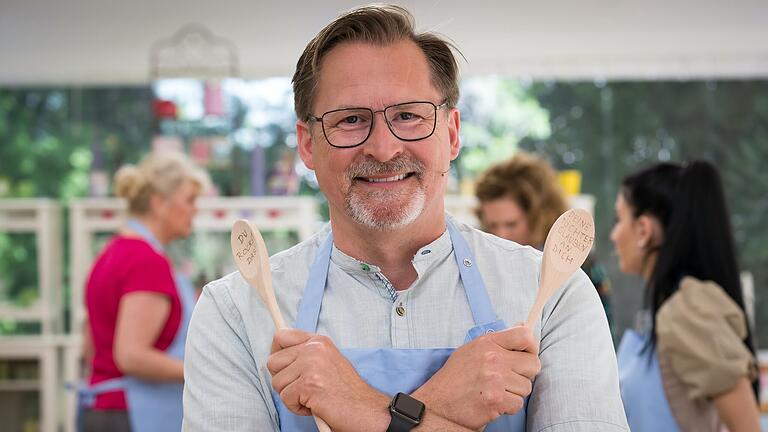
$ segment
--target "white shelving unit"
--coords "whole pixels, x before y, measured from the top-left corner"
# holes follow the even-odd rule
[[[61,256],[61,207],[55,201],[47,199],[0,199],[0,232],[11,234],[30,234],[35,236],[37,287],[37,296],[29,306],[20,306],[9,303],[0,303],[0,317],[5,320],[30,323],[39,323],[41,334],[26,336],[0,336],[0,361],[6,369],[11,362],[30,361],[35,363],[36,377],[17,379],[0,377],[0,396],[5,402],[0,417],[8,416],[4,425],[0,427],[14,427],[8,423],[25,415],[16,408],[16,412],[4,412],[26,392],[38,393],[38,418],[32,420],[34,424],[21,426],[37,428],[45,432],[57,431],[58,410],[57,402],[61,387],[58,377],[58,340],[56,334],[61,333],[63,324]]]
[[[72,295],[70,303],[72,335],[65,340],[62,355],[65,381],[73,383],[82,379],[80,346],[82,338],[80,333],[86,318],[83,299],[87,275],[98,251],[93,250],[94,235],[101,233],[113,233],[121,227],[125,220],[125,202],[120,199],[85,199],[75,200],[70,203],[70,283]],[[264,231],[277,230],[291,230],[297,232],[300,241],[310,237],[317,227],[317,215],[316,200],[311,197],[239,197],[235,198],[203,198],[198,200],[198,212],[194,221],[194,232],[229,232],[234,221],[241,218],[250,220],[256,228]],[[75,416],[75,395],[70,393],[65,396],[64,431],[74,432]]]
[[[51,334],[61,332],[62,315],[61,232],[60,228],[61,208],[55,201],[47,199],[0,199],[0,232],[11,233],[27,233],[35,235],[37,254],[38,296],[34,303],[26,307],[18,307],[13,305],[0,303],[0,317],[9,320],[40,323],[42,334]]]
[[[47,335],[37,335],[33,336],[9,336],[0,338],[0,361],[4,362],[26,360],[36,362],[36,378],[8,379],[0,381],[0,393],[4,397],[11,392],[16,394],[33,391],[39,393],[39,417],[35,426],[40,430],[46,432],[53,432],[57,431],[59,407],[57,403],[63,391],[63,387],[58,374],[59,367],[58,352],[61,342],[57,336]],[[3,406],[0,410],[11,409],[9,406]],[[14,428],[6,423],[2,427]],[[20,415],[16,411],[13,415]],[[9,415],[12,413],[5,413],[2,415]]]

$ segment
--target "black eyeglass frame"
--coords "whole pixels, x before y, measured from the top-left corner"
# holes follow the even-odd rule
[[[432,136],[436,128],[437,118],[437,111],[448,106],[447,100],[437,106],[432,101],[412,101],[400,103],[388,106],[380,110],[373,110],[369,108],[361,107],[355,107],[343,108],[327,111],[318,117],[311,114],[307,117],[309,121],[319,122],[323,131],[324,136],[329,145],[335,148],[352,148],[357,147],[365,143],[370,136],[374,128],[375,124],[374,118],[376,113],[384,113],[391,108],[418,103],[427,103],[433,106],[434,110],[434,116],[432,130],[429,134],[421,138],[409,139],[401,138],[394,130],[386,114],[384,116],[385,123],[392,134],[401,141],[412,142],[423,140]],[[334,145],[327,136],[323,119],[326,115],[345,110],[365,110],[371,113],[371,124],[367,135],[360,143],[349,146],[342,146]]]

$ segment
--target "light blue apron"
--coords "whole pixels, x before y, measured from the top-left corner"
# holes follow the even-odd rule
[[[411,393],[425,383],[447,360],[456,348],[424,349],[340,349],[366,383],[391,397],[398,392]],[[460,271],[460,275],[476,325],[467,332],[466,343],[485,333],[507,329],[505,323],[496,316],[489,299],[482,279],[466,242],[449,220],[448,229],[453,245],[455,259]],[[294,328],[315,334],[324,292],[333,244],[331,233],[317,252],[299,307]],[[298,416],[289,411],[273,388],[272,397],[277,409],[281,431],[318,431],[311,416]],[[525,431],[527,399],[524,408],[514,416],[503,416],[488,425],[485,430],[490,432],[511,431]]]
[[[620,343],[617,354],[621,395],[623,402],[628,423],[632,432],[679,432],[680,430],[670,408],[663,386],[659,362],[655,350],[644,349],[650,335],[649,330],[642,334],[628,328],[624,334]]]
[[[125,393],[132,432],[153,432],[180,431],[183,417],[182,406],[183,382],[153,382],[129,376],[99,382],[89,387],[81,387],[78,392],[79,405],[78,414],[78,430],[82,430],[82,415],[85,409],[94,405],[96,395],[122,389]],[[174,339],[165,352],[169,356],[183,361],[187,332],[195,301],[192,283],[182,274],[178,272],[174,275],[181,306],[181,321]],[[136,220],[129,220],[128,227],[153,246],[156,251],[162,252],[163,248],[161,244],[145,225]]]

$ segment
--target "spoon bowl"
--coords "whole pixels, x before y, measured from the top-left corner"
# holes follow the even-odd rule
[[[277,303],[272,283],[268,252],[264,241],[259,231],[252,226],[247,220],[241,219],[234,223],[231,234],[231,247],[236,267],[247,282],[256,289],[259,296],[267,307],[275,325],[278,329],[287,328]]]
[[[538,293],[525,324],[532,328],[535,322],[540,318],[544,305],[552,295],[584,262],[592,248],[594,240],[594,222],[589,212],[583,209],[570,209],[564,213],[555,221],[546,238],[542,257],[540,281]]]

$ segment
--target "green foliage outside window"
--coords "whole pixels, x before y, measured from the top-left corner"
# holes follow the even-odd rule
[[[520,148],[544,154],[559,169],[579,169],[583,175],[582,192],[596,196],[597,254],[614,285],[614,314],[618,330],[632,325],[634,311],[639,307],[642,289],[639,280],[619,274],[608,235],[614,221],[613,205],[620,179],[629,172],[658,160],[681,161],[699,156],[716,161],[723,175],[742,267],[755,275],[757,333],[761,346],[768,346],[768,335],[759,331],[768,324],[768,231],[761,225],[768,217],[768,171],[763,167],[768,160],[768,81],[551,82],[527,83],[496,77],[468,77],[461,83],[462,152],[453,167],[458,181],[467,183],[488,166],[508,156]],[[122,163],[138,161],[148,150],[154,128],[151,111],[152,89],[148,87],[122,88],[22,88],[0,89],[0,197],[53,197],[65,202],[71,198],[89,196],[89,171],[96,165],[111,175]],[[283,79],[274,99],[254,103],[252,96],[233,98],[230,137],[234,143],[230,168],[212,172],[223,195],[251,193],[249,181],[250,161],[254,151],[264,152],[266,170],[286,151],[296,151],[291,96]],[[19,247],[31,254],[30,245],[20,241],[10,242],[0,233],[0,276],[5,294],[24,302],[26,283],[6,282],[34,274],[34,261],[18,261]],[[317,184],[310,172],[301,171],[300,194],[318,194]],[[251,109],[273,115],[247,117]]]
[[[73,198],[89,196],[89,173],[96,157],[106,170],[113,170],[125,161],[133,161],[149,149],[151,93],[145,88],[13,88],[0,90],[0,198],[24,198],[45,197],[57,199],[64,203]],[[37,281],[36,239],[33,235],[0,233],[0,301],[19,306],[28,306],[38,298]],[[0,320],[0,334],[39,332],[39,325]],[[64,265],[64,281],[68,280],[67,269]],[[68,226],[65,218],[62,226],[65,230]],[[66,231],[61,244],[66,244]],[[69,251],[64,247],[65,260]]]

